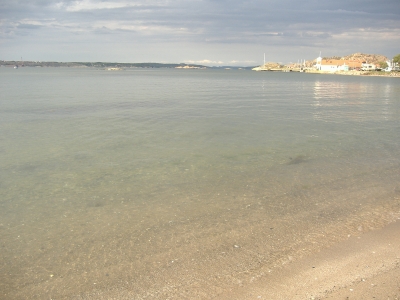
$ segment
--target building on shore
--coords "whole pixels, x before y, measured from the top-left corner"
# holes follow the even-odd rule
[[[400,71],[400,68],[399,63],[395,62],[394,62],[393,58],[392,60],[387,60],[387,62],[386,60],[387,66],[383,71],[387,72],[396,71]]]
[[[375,64],[371,64],[364,62],[363,61],[361,68],[362,71],[375,71],[377,68]]]
[[[363,65],[363,62],[354,60],[334,59],[324,59],[320,56],[314,61],[316,62],[314,66],[315,70],[326,72],[347,71],[354,69],[361,69]]]

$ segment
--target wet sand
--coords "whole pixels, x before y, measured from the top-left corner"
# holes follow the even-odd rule
[[[333,168],[322,168],[319,162],[308,160],[297,164],[288,163],[235,184],[222,178],[215,186],[219,189],[192,188],[191,194],[184,193],[177,187],[157,195],[167,197],[156,203],[142,203],[128,199],[130,191],[113,200],[94,197],[85,201],[77,194],[75,199],[61,199],[38,210],[46,213],[32,216],[29,207],[19,213],[18,224],[15,216],[10,215],[10,221],[1,224],[2,243],[0,288],[3,299],[254,299],[259,296],[269,299],[307,299],[328,297],[358,289],[357,282],[364,279],[378,286],[381,276],[385,281],[386,272],[395,272],[399,250],[399,223],[392,223],[400,217],[400,203],[397,166],[366,174],[359,168],[357,176],[345,177],[345,172],[354,169],[350,163],[339,168],[342,177],[320,176],[316,172],[326,173]],[[13,212],[13,207],[2,206],[7,211]]]
[[[400,220],[380,229],[356,236],[351,236],[346,240],[311,255],[306,256],[295,262],[288,261],[280,267],[271,271],[260,279],[256,279],[254,283],[240,284],[229,291],[221,291],[212,297],[200,293],[189,296],[182,293],[171,295],[171,299],[240,299],[246,300],[255,299],[364,299],[400,299]],[[168,296],[162,297],[150,294],[143,297],[135,297],[135,292],[123,290],[113,290],[91,294],[79,299],[170,299]]]
[[[317,253],[303,258],[295,262],[289,262],[281,267],[269,273],[260,280],[234,288],[230,291],[223,291],[218,295],[210,297],[214,299],[302,299],[400,299],[400,220],[380,229],[356,236],[351,236],[346,240],[324,249]],[[77,299],[170,299],[149,294],[143,297],[134,297],[136,293],[118,290],[94,293]],[[210,299],[206,294],[187,296],[178,293],[170,298],[183,299]]]
[[[352,236],[344,241],[322,250],[318,253],[287,265],[272,273],[253,287],[232,292],[225,295],[220,299],[400,299],[400,220],[381,229],[372,231],[358,236]]]

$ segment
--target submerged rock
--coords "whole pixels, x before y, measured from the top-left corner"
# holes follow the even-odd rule
[[[294,158],[290,157],[290,161],[286,164],[290,165],[302,163],[307,161],[308,160],[306,156],[304,155],[298,155]]]

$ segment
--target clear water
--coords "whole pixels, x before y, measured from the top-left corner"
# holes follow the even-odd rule
[[[291,73],[256,72],[237,70],[134,69],[115,72],[94,69],[56,68],[21,68],[16,70],[2,67],[0,72],[0,290],[4,299],[111,299],[152,299],[156,298],[199,299],[215,297],[227,290],[248,286],[283,264],[313,253],[348,236],[383,226],[399,216],[400,208],[400,88],[397,78],[362,77]]]

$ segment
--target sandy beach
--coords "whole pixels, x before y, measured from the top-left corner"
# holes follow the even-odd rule
[[[281,269],[276,271],[250,289],[245,291],[238,290],[224,296],[223,299],[400,299],[400,220],[380,229],[358,236],[350,236],[347,240],[325,249],[316,254],[285,266]]]
[[[400,299],[400,221],[396,221],[382,228],[358,235],[350,236],[345,240],[295,261],[289,261],[278,268],[272,270],[252,283],[240,284],[229,290],[221,290],[217,295],[209,298],[202,290],[200,281],[198,285],[198,294],[192,292],[197,284],[191,285],[192,293],[189,297],[183,289],[172,285],[165,292],[166,294],[151,294],[152,288],[147,295],[137,295],[134,290],[116,288],[111,286],[79,296],[63,297],[59,299],[196,299],[241,299],[245,300],[256,299],[272,300],[285,299],[386,299]],[[167,297],[167,291],[172,292]],[[189,277],[194,274],[188,274]]]

